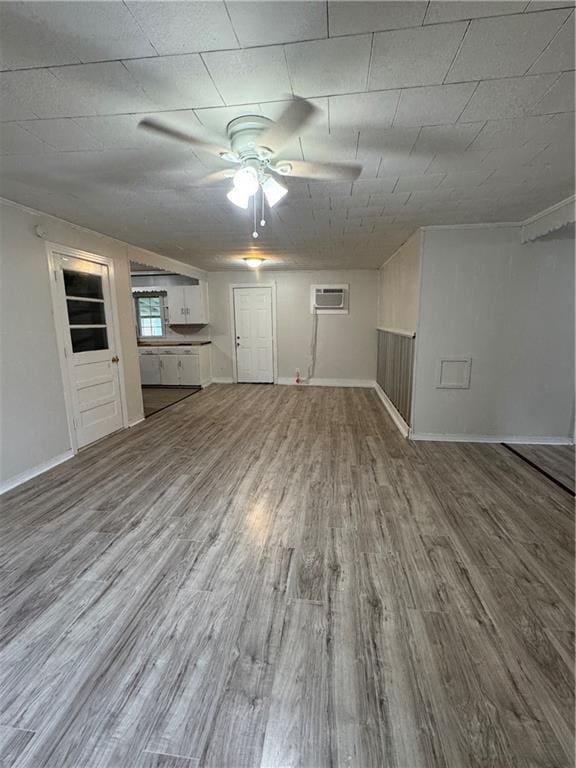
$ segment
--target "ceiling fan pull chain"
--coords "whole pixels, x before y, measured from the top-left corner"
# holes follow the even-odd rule
[[[265,213],[265,196],[263,190],[261,190],[262,207],[260,224],[262,227],[266,226]]]
[[[259,235],[257,231],[257,212],[256,208],[257,204],[256,199],[256,193],[253,197],[253,201],[254,227],[252,234],[252,236],[255,240]]]

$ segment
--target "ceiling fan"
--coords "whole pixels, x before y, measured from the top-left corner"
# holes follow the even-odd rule
[[[227,125],[227,136],[218,143],[212,143],[197,135],[176,129],[154,118],[145,118],[139,122],[139,127],[188,144],[230,163],[231,167],[215,171],[204,177],[201,182],[209,183],[231,178],[233,185],[227,196],[230,201],[239,207],[247,209],[252,197],[254,208],[254,226],[253,237],[258,237],[256,222],[257,193],[261,190],[262,213],[260,224],[264,227],[264,199],[271,208],[287,195],[288,189],[279,182],[277,177],[286,177],[333,181],[354,181],[361,174],[362,166],[357,164],[331,163],[318,163],[295,160],[278,159],[277,155],[292,137],[298,135],[301,130],[319,110],[308,100],[295,96],[276,122],[260,115],[247,115],[236,118]]]

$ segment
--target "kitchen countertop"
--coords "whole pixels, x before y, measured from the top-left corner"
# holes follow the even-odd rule
[[[197,353],[199,347],[205,346],[212,343],[209,341],[182,343],[172,344],[168,343],[162,344],[142,344],[138,345],[140,355],[157,354],[193,354]]]

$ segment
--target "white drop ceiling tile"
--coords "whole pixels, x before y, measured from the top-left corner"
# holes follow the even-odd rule
[[[379,130],[375,129],[361,131],[358,144],[358,154],[361,155],[366,152],[372,153],[376,152],[381,156],[401,153],[403,156],[410,153],[420,132],[420,128],[416,126],[412,127],[396,126],[392,127],[384,127]]]
[[[551,88],[538,100],[530,111],[533,114],[549,114],[565,112],[573,112],[575,107],[575,72],[564,72],[553,84]],[[533,77],[555,77],[555,75],[541,75]]]
[[[50,66],[60,64],[78,63],[80,60],[63,36],[59,36],[32,17],[26,8],[32,3],[22,2],[1,2],[0,7],[0,69],[15,69],[33,67]]]
[[[307,186],[309,188],[312,199],[330,197],[346,196],[350,198],[352,194],[352,182],[314,182],[310,181]]]
[[[574,8],[576,4],[575,0],[531,0],[524,12],[530,12],[546,10],[553,8]]]
[[[94,150],[103,148],[102,144],[71,118],[59,118],[46,120],[30,121],[25,122],[26,130],[56,150],[61,151]]]
[[[57,79],[63,92],[67,94],[72,104],[72,109],[68,115],[56,114],[44,114],[48,112],[56,112],[48,105],[42,108],[42,117],[81,116],[92,114],[121,114],[150,111],[156,108],[154,104],[135,81],[121,62],[104,62],[55,68],[50,71]],[[82,109],[82,103],[88,104],[88,111],[75,111]]]
[[[472,97],[460,117],[458,122],[473,122],[483,120],[499,119],[509,117],[521,117],[533,110],[536,103],[550,87],[556,78],[556,75],[546,74],[521,77],[490,80],[480,82]]]
[[[48,70],[43,69],[0,73],[0,113],[3,120],[23,120],[38,117],[67,116],[71,114],[82,114],[82,110],[86,113],[90,113],[91,107],[81,97],[77,97],[69,92],[57,78]]]
[[[439,125],[456,122],[476,88],[476,83],[444,85],[412,88],[402,91],[393,125],[415,126]]]
[[[548,140],[552,142],[562,144],[569,143],[573,146],[575,131],[575,116],[574,112],[568,112],[555,114],[551,116],[544,116],[533,119],[539,119],[547,121],[540,134],[533,136],[534,140],[543,141]]]
[[[392,123],[401,91],[393,91],[358,93],[330,97],[329,101],[330,117],[330,133],[336,136],[366,131],[371,133],[376,133]]]
[[[145,34],[124,3],[93,0],[89,2],[23,2],[27,18],[34,24],[36,29],[41,28],[45,34],[51,34],[55,42],[60,41],[75,54],[74,62],[87,62],[144,56],[156,56],[156,51]],[[72,62],[48,62],[44,65],[68,63]]]
[[[378,178],[388,178],[398,176],[410,176],[425,172],[429,167],[434,158],[434,154],[414,154],[398,152],[394,154],[385,154],[382,159],[378,173]]]
[[[24,98],[25,94],[19,93],[15,90],[12,90],[12,84],[6,81],[6,76],[10,76],[14,74],[20,75],[19,71],[18,73],[0,73],[0,122],[6,122],[36,118],[37,116],[27,104]]]
[[[158,108],[187,109],[220,106],[224,103],[209,74],[199,54],[187,54],[189,55],[170,56],[124,61],[124,65],[140,88]]]
[[[34,154],[53,151],[51,147],[26,130],[17,123],[4,123],[0,129],[0,154],[5,155]]]
[[[291,44],[284,47],[294,92],[301,96],[309,97],[339,94],[365,90],[371,46],[371,35],[359,35],[347,37]]]
[[[242,47],[277,44],[327,37],[327,18],[325,2],[318,2],[314,0],[277,0],[273,2],[256,2],[252,1],[230,2],[227,7],[234,29]]]
[[[517,166],[527,164],[533,162],[546,148],[547,144],[539,145],[528,141],[524,146],[513,148],[510,147],[490,150],[483,163],[484,166],[496,169],[503,168],[507,166]]]
[[[498,149],[508,147],[517,147],[530,140],[536,140],[542,136],[546,136],[549,130],[546,126],[552,119],[548,116],[537,116],[487,121],[471,144],[469,149]]]
[[[441,183],[441,188],[457,188],[461,187],[466,189],[479,186],[488,179],[494,170],[490,168],[477,171],[473,171],[460,173],[448,173]]]
[[[357,139],[353,137],[346,139],[343,137],[333,137],[331,136],[319,138],[315,136],[304,136],[300,139],[305,161],[315,162],[348,162],[352,163],[356,162]]]
[[[224,3],[219,0],[187,2],[176,0],[171,2],[140,0],[129,0],[126,4],[159,55],[165,55],[237,48],[238,43]]]
[[[468,24],[464,22],[378,33],[374,37],[373,50],[370,70],[369,89],[374,90],[429,85],[442,83],[466,30]]]
[[[451,172],[461,172],[480,169],[484,162],[493,150],[468,150],[466,151],[451,153],[438,153],[428,167],[427,172],[433,173],[440,172],[446,173]]]
[[[390,0],[383,2],[364,2],[360,1],[348,2],[341,0],[328,2],[329,32],[331,37],[368,32],[408,27],[419,26],[422,22],[426,8],[427,2],[409,2]]]
[[[437,174],[425,174],[410,176],[401,176],[398,181],[395,192],[402,193],[436,188],[444,178],[444,174],[441,173]]]
[[[529,3],[523,0],[512,0],[501,2],[496,1],[488,2],[486,0],[459,2],[455,0],[431,0],[423,24],[435,24],[441,22],[448,22],[466,19],[472,19],[487,16],[495,16],[522,13]]]
[[[353,194],[368,195],[384,195],[388,193],[392,193],[396,183],[396,179],[379,179],[367,180],[358,180],[353,183]]]
[[[568,16],[568,12],[562,9],[539,14],[527,14],[478,20],[471,23],[461,48],[446,78],[446,82],[456,82],[523,75],[552,39]]]
[[[370,207],[382,207],[385,215],[392,215],[404,210],[404,207],[409,198],[410,194],[409,192],[396,192],[392,194],[377,194],[370,196]]]
[[[421,206],[430,204],[432,202],[443,204],[452,197],[453,193],[450,189],[444,189],[446,184],[442,183],[439,187],[429,190],[413,191],[410,195],[404,209],[406,216],[413,216],[415,211]]]
[[[412,150],[414,154],[446,153],[450,154],[462,152],[468,148],[474,140],[483,126],[483,122],[445,125],[423,127]]]
[[[573,142],[572,142],[563,146],[557,146],[551,145],[540,152],[528,163],[525,164],[522,170],[527,173],[534,169],[534,173],[538,173],[538,169],[542,170],[546,169],[558,176],[568,174],[574,171],[575,147]]]
[[[550,43],[544,50],[528,70],[528,74],[534,74],[565,71],[573,68],[575,59],[575,32],[574,15],[572,13]]]
[[[282,46],[247,49],[238,51],[231,50],[207,53],[202,56],[218,89],[227,105],[277,100],[290,93],[291,87]]]
[[[189,152],[190,148],[183,144],[178,144],[156,134],[137,128],[143,115],[125,115],[95,116],[83,118],[77,118],[73,120],[106,148],[115,149],[136,149],[148,146],[159,146],[163,145],[177,147],[184,153]],[[174,127],[184,131],[202,128],[194,112],[190,110],[183,110],[174,112],[151,113],[152,116]]]

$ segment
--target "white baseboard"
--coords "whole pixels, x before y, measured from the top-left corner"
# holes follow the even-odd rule
[[[302,382],[301,384],[297,385],[294,378],[279,377],[277,383],[281,385],[308,386],[339,387],[374,388],[375,382],[372,380],[340,379],[320,379],[316,378],[312,379],[308,382]]]
[[[404,437],[408,437],[410,434],[410,428],[378,383],[374,383],[374,388],[377,394],[383,403],[385,407],[398,429]]]
[[[419,433],[412,432],[410,436],[411,440],[422,441],[464,442],[487,443],[499,443],[520,444],[543,445],[574,445],[574,439],[567,437],[543,436],[492,435],[466,434]]]
[[[0,485],[0,495],[14,488],[70,459],[75,455],[74,451],[71,449],[55,457],[9,479]]]
[[[211,383],[220,384],[230,384],[234,383],[232,378],[230,377],[214,377],[211,379]]]
[[[128,422],[128,428],[131,428],[144,421],[145,419],[144,414],[136,419]]]

